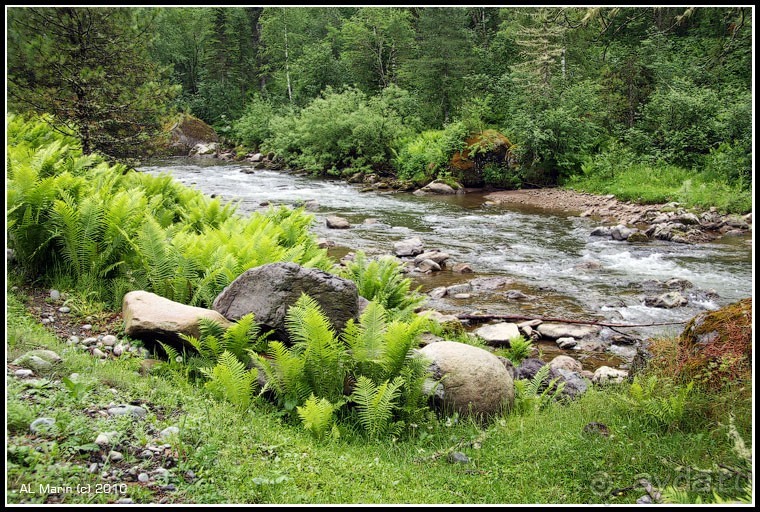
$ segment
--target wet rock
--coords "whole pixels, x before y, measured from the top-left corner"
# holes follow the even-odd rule
[[[455,295],[459,293],[468,293],[472,292],[472,286],[468,283],[459,284],[450,286],[446,288],[447,294],[450,295]]]
[[[611,236],[611,228],[606,226],[600,226],[595,228],[590,232],[590,236],[609,237]]]
[[[512,323],[502,322],[501,323],[484,325],[473,332],[483,339],[487,345],[494,346],[510,346],[510,340],[520,336],[519,330],[516,324]]]
[[[613,227],[610,232],[611,237],[615,240],[622,241],[627,240],[630,235],[634,232],[632,229],[620,224]]]
[[[326,224],[327,228],[334,229],[349,229],[351,226],[348,220],[342,217],[336,216],[326,216]]]
[[[572,337],[562,337],[555,340],[559,348],[566,350],[574,348],[578,345],[578,340]]]
[[[420,238],[414,237],[409,239],[400,241],[394,243],[394,252],[398,257],[410,256],[414,256],[424,253],[424,248],[423,243]]]
[[[601,330],[598,326],[590,325],[568,324],[544,322],[536,327],[542,336],[551,339],[556,339],[564,337],[572,337],[577,339],[594,336]]]
[[[438,287],[431,290],[428,294],[429,296],[434,299],[438,299],[443,297],[447,294],[447,290],[446,287]]]
[[[417,269],[422,272],[426,272],[439,271],[441,270],[441,266],[433,260],[429,259],[425,259],[417,264]]]
[[[453,298],[462,300],[466,299],[470,299],[472,296],[472,294],[468,293],[458,293],[453,295]]]
[[[431,251],[426,251],[416,256],[414,260],[415,265],[421,265],[419,264],[426,260],[431,260],[437,264],[443,266],[446,260],[450,258],[449,254],[436,250]]]
[[[519,290],[507,290],[509,291],[505,292],[505,297],[509,300],[524,300],[529,299],[529,296]]]
[[[453,265],[452,270],[453,272],[458,273],[472,273],[473,271],[472,267],[469,264],[465,263],[458,263]]]
[[[688,303],[688,299],[679,292],[677,291],[671,291],[673,292],[668,292],[655,297],[645,297],[644,302],[645,305],[650,307],[663,308],[669,309],[683,306]]]
[[[627,241],[632,243],[636,243],[649,242],[650,240],[649,236],[644,232],[636,230],[627,236]]]

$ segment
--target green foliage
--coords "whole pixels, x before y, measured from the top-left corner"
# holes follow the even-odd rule
[[[277,261],[293,261],[307,267],[330,268],[332,263],[308,229],[314,218],[301,209],[275,208],[246,217],[236,215],[234,206],[207,197],[172,180],[170,176],[153,177],[142,173],[129,172],[121,165],[107,165],[96,155],[82,156],[81,151],[62,143],[70,139],[52,135],[42,120],[31,121],[11,114],[8,119],[10,135],[8,153],[8,238],[24,273],[53,281],[63,277],[74,281],[74,288],[98,294],[95,299],[119,306],[124,293],[137,289],[147,289],[172,300],[199,306],[209,305],[223,288],[248,268]]]
[[[328,87],[321,96],[313,101],[301,111],[290,116],[274,117],[269,124],[273,135],[264,141],[263,148],[274,152],[288,163],[318,174],[339,174],[341,170],[348,168],[359,170],[382,170],[391,157],[390,150],[396,146],[396,141],[408,133],[405,120],[392,102],[387,101],[383,94],[368,99],[360,90],[349,88],[337,93]],[[391,97],[398,95],[396,90],[390,92]]]
[[[270,121],[276,114],[276,110],[272,103],[259,97],[255,97],[247,104],[243,115],[232,123],[232,129],[231,138],[237,142],[249,148],[258,149],[262,143],[273,135],[270,125]]]
[[[338,436],[338,431],[335,425],[335,418],[334,414],[341,404],[333,404],[325,398],[318,399],[312,394],[303,406],[297,406],[297,412],[302,421],[304,428],[317,438],[315,439],[322,440],[329,432],[334,436]]]
[[[205,387],[213,394],[230,402],[242,410],[248,408],[252,401],[254,389],[258,374],[258,370],[254,368],[247,370],[244,364],[240,362],[236,356],[230,352],[225,351],[219,356],[218,363],[212,368],[201,368],[202,373],[210,379],[205,383]]]
[[[254,315],[250,313],[245,315],[226,329],[217,322],[207,318],[200,318],[199,323],[200,336],[196,337],[185,334],[180,334],[180,338],[187,342],[197,351],[200,356],[213,364],[226,352],[235,356],[242,364],[247,365],[251,362],[250,351],[261,352],[266,351],[269,333],[261,334],[259,325],[254,322]]]
[[[367,436],[371,439],[377,439],[398,431],[399,426],[391,421],[396,402],[400,395],[400,389],[404,382],[399,376],[391,381],[387,380],[378,385],[369,378],[363,375],[358,377],[354,391],[351,395],[351,399],[357,404],[357,411],[359,420]]]
[[[398,151],[394,153],[393,164],[400,178],[411,180],[419,184],[426,183],[445,174],[454,153],[465,149],[469,131],[462,122],[447,124],[443,130],[427,130],[413,137],[405,138]]]
[[[559,377],[548,381],[550,369],[549,364],[541,366],[532,379],[518,379],[514,381],[515,397],[513,411],[519,415],[532,415],[548,407],[562,392],[565,386],[564,382],[558,383]]]
[[[363,251],[358,251],[354,259],[339,270],[339,275],[356,283],[359,295],[370,301],[378,302],[393,318],[405,319],[410,317],[416,308],[425,301],[425,297],[416,290],[411,289],[412,281],[404,276],[401,270],[401,266],[396,258],[388,257],[369,259]]]
[[[505,351],[506,357],[512,361],[517,367],[522,361],[530,356],[533,348],[532,341],[521,335],[509,339],[509,346]]]
[[[267,379],[263,392],[271,391],[277,404],[287,412],[297,411],[312,396],[317,400],[325,399],[334,406],[336,412],[345,411],[349,393],[352,400],[359,381],[365,379],[373,387],[362,387],[359,424],[371,438],[381,436],[401,428],[403,420],[410,421],[423,417],[426,397],[422,394],[422,384],[427,374],[427,363],[411,353],[418,343],[419,334],[426,328],[428,321],[425,317],[416,317],[407,323],[396,319],[388,323],[386,310],[377,301],[370,302],[357,323],[350,319],[340,337],[336,336],[317,302],[304,294],[295,305],[291,306],[286,317],[287,328],[294,345],[289,347],[278,341],[270,342],[266,355],[252,354]],[[390,420],[394,414],[399,421],[391,425]]]
[[[650,375],[645,378],[635,377],[629,389],[627,399],[632,407],[644,417],[647,423],[663,429],[669,429],[680,428],[684,423],[685,415],[693,386],[691,381],[685,386],[671,384],[670,379],[657,377],[656,375]]]

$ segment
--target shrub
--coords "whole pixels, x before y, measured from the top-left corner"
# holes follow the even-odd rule
[[[272,131],[270,127],[270,121],[276,114],[275,108],[270,102],[259,97],[254,97],[246,106],[243,115],[232,123],[231,138],[238,143],[250,148],[258,149],[263,142],[272,135]]]
[[[385,171],[399,139],[409,133],[410,129],[405,123],[404,113],[396,109],[395,102],[403,103],[397,98],[404,95],[396,88],[370,98],[356,88],[349,88],[337,93],[328,86],[320,97],[315,99],[300,112],[273,118],[270,124],[272,135],[264,141],[263,146],[267,151],[273,151],[287,162],[316,174],[329,174],[338,175],[345,169]]]
[[[447,125],[443,130],[427,130],[414,137],[408,138],[401,144],[393,159],[393,164],[399,177],[420,184],[426,183],[442,176],[447,172],[452,156],[458,151],[465,149],[466,145],[465,141],[469,132],[463,123],[458,122]]]

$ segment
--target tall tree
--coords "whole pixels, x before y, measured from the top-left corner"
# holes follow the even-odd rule
[[[135,9],[113,8],[68,7],[40,8],[8,8],[8,76],[11,107],[17,110],[31,110],[53,114],[56,129],[79,137],[85,154],[97,150],[113,156],[125,155],[135,143],[148,137],[158,126],[158,116],[171,90],[160,82],[161,71],[147,57],[147,44],[150,32],[150,21]]]
[[[341,56],[348,64],[360,86],[369,91],[377,91],[397,82],[400,63],[408,55],[413,43],[414,33],[411,24],[411,14],[407,9],[366,7],[361,9],[342,25],[341,30],[343,41],[343,50]]]
[[[438,8],[428,7],[417,10],[418,18],[416,22],[416,51],[414,57],[405,63],[403,71],[403,84],[414,90],[425,104],[423,111],[427,122],[432,125],[440,125],[450,121],[463,99],[464,85],[463,79],[473,67],[473,33],[468,27],[470,20],[467,10],[463,8]]]

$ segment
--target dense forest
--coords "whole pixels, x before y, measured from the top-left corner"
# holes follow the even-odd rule
[[[417,181],[451,177],[450,158],[459,149],[486,152],[493,139],[472,140],[471,135],[492,128],[505,136],[511,147],[508,161],[479,161],[477,184],[513,188],[573,183],[600,193],[605,183],[627,173],[632,181],[650,181],[660,175],[673,175],[683,195],[699,206],[717,183],[730,199],[718,206],[742,212],[750,210],[751,160],[752,9],[745,7],[381,7],[239,7],[197,8],[15,8],[8,11],[8,64],[10,109],[17,111],[33,110],[55,114],[59,127],[81,137],[86,154],[93,148],[116,156],[140,151],[135,144],[177,112],[189,113],[214,126],[227,142],[243,148],[273,152],[291,166],[322,174],[385,173]]]

